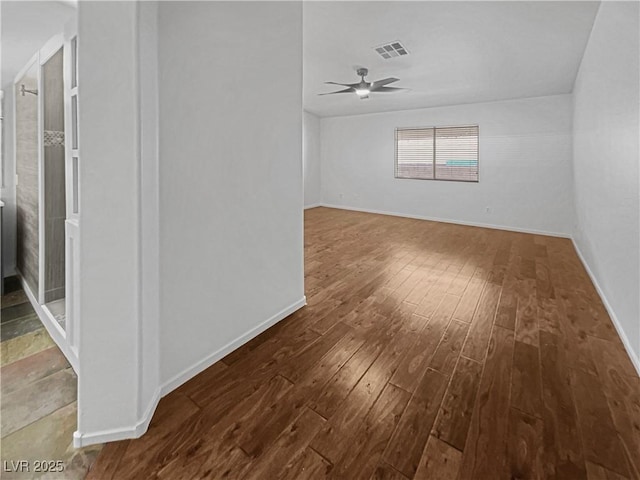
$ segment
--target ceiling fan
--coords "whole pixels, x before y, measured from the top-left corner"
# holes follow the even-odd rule
[[[405,90],[407,89],[385,86],[387,85],[400,80],[397,78],[391,77],[371,82],[367,82],[365,78],[368,74],[368,68],[358,68],[356,74],[361,77],[361,81],[357,83],[347,84],[335,82],[324,82],[328,84],[344,86],[349,88],[333,92],[318,94],[321,95],[328,95],[344,93],[355,93],[361,99],[368,99],[370,93],[393,93]]]

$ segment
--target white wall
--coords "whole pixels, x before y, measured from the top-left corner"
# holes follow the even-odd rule
[[[321,136],[320,125],[320,118],[310,112],[304,111],[303,122],[303,166],[304,188],[304,206],[307,207],[317,206],[321,201],[321,175],[320,152],[320,140]]]
[[[301,4],[297,2],[161,2],[159,19],[160,165],[160,267],[161,289],[160,371],[165,390],[173,388],[243,341],[303,304],[302,141],[302,51]]]
[[[584,56],[574,89],[574,163],[576,218],[575,241],[595,279],[613,317],[617,320],[628,348],[634,352],[636,365],[640,369],[640,231],[639,227],[640,205],[639,182],[639,73],[638,2],[602,2]]]
[[[140,387],[138,398],[138,417],[148,419],[157,400],[159,383],[159,342],[160,272],[159,204],[158,99],[158,3],[153,1],[139,2],[138,22],[139,34],[139,47],[140,123],[140,152],[141,156],[140,179],[141,265],[141,307],[139,347],[139,354],[141,358]]]
[[[322,118],[321,123],[321,156],[322,200],[324,204],[452,221],[458,223],[485,224],[507,228],[570,235],[573,223],[572,159],[572,115],[570,94],[545,97],[344,117]],[[470,183],[401,179],[394,178],[394,128],[411,126],[467,125],[478,124],[480,129],[479,150],[479,183]]]
[[[78,421],[77,441],[88,443],[126,436],[139,420],[137,412],[140,368],[139,349],[140,329],[140,168],[138,54],[137,4],[133,2],[80,2],[78,10],[79,46],[78,54],[80,185],[80,287]]]
[[[135,437],[145,432],[159,395],[167,393],[215,360],[304,304],[303,285],[303,245],[302,108],[301,3],[261,3],[181,2],[175,3],[81,2],[79,9],[79,101],[81,169],[81,306],[78,445]],[[258,75],[276,79],[272,84],[254,84]]]
[[[304,207],[310,207],[317,206],[321,201],[320,180],[320,118],[312,113],[305,111],[303,116],[302,153],[302,168],[304,179]]]

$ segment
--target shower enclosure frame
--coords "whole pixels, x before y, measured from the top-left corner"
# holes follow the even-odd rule
[[[38,226],[38,284],[37,291],[32,291],[19,270],[17,273],[27,296],[47,331],[66,357],[74,370],[78,373],[78,295],[79,262],[78,255],[79,213],[77,207],[79,203],[78,153],[78,148],[72,149],[70,144],[72,129],[77,129],[77,112],[73,116],[71,94],[75,95],[77,109],[77,77],[74,81],[71,75],[77,75],[77,64],[72,66],[72,60],[77,61],[77,30],[75,25],[68,25],[64,32],[54,36],[32,57],[16,76],[14,82],[14,92],[18,91],[22,79],[33,66],[37,64],[37,122]],[[44,108],[43,69],[46,63],[62,48],[63,52],[64,114],[65,138],[64,142],[65,186],[65,267],[65,328],[61,326],[47,306],[45,300],[45,285],[46,243],[44,164],[45,158],[44,135]],[[13,105],[14,115],[13,136],[17,170],[17,97]],[[76,124],[72,126],[72,115]]]

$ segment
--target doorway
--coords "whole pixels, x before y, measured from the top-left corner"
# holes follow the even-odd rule
[[[54,36],[36,54],[15,80],[16,156],[17,186],[16,200],[17,210],[17,272],[26,294],[49,334],[64,354],[77,373],[78,369],[77,333],[72,320],[77,307],[73,302],[73,287],[77,272],[77,252],[78,208],[78,163],[76,54],[78,41],[74,29],[68,27],[65,33]]]

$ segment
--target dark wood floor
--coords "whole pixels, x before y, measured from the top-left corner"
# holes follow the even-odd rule
[[[106,445],[89,479],[291,479],[324,478],[361,479],[601,479],[640,478],[640,381],[600,300],[569,240],[322,208],[305,213],[305,258],[307,306],[226,357],[161,401],[147,434],[139,439]]]

